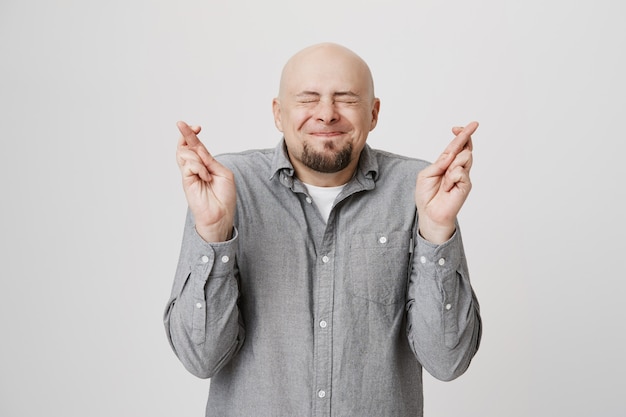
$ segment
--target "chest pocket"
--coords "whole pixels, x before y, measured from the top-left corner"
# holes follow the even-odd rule
[[[350,248],[350,282],[346,288],[354,295],[378,303],[388,305],[404,301],[406,289],[411,235],[410,231],[396,231],[388,233],[366,233],[353,235]]]

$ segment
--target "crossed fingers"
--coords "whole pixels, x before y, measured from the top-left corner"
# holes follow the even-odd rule
[[[196,135],[202,130],[199,126],[191,127],[184,122],[178,121],[177,126],[181,134],[178,143],[176,155],[177,163],[184,177],[188,177],[196,175],[206,182],[211,182],[211,177],[210,168],[214,161],[214,159]]]
[[[469,178],[469,174],[473,161],[472,153],[473,145],[471,136],[476,130],[478,126],[478,122],[472,122],[463,128],[459,127],[452,128],[452,131],[456,136],[446,148],[440,157],[439,168],[444,176],[442,184],[443,191],[449,191],[459,183],[465,183],[467,187],[472,187]]]

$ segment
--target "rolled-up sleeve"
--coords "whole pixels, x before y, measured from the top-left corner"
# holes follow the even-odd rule
[[[238,234],[235,228],[231,241],[217,243],[207,243],[196,232],[192,215],[188,212],[181,251],[170,298],[165,309],[164,322],[167,337],[173,350],[185,367],[193,374],[202,378],[209,378],[219,371],[238,350],[243,342],[245,334],[238,307],[239,292],[237,279],[236,252]]]
[[[420,362],[429,373],[439,380],[452,380],[464,373],[479,347],[482,329],[479,305],[470,283],[467,264],[458,227],[451,239],[440,245],[435,245],[425,240],[416,232],[413,259],[407,294],[407,331],[411,348]]]

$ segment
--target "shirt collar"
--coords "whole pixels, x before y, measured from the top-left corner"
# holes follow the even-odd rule
[[[271,168],[271,175],[269,179],[272,180],[277,174],[282,173],[288,177],[293,177],[295,172],[293,166],[290,161],[288,155],[284,138],[278,143],[275,149],[272,163]]]

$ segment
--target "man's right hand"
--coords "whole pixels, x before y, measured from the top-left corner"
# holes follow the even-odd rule
[[[177,148],[176,159],[182,175],[183,187],[189,207],[194,217],[197,232],[206,242],[221,242],[230,239],[232,234],[236,201],[236,189],[233,173],[217,161],[208,151],[196,135],[202,130],[199,126],[191,127],[184,122],[178,121],[177,126],[181,134]]]

